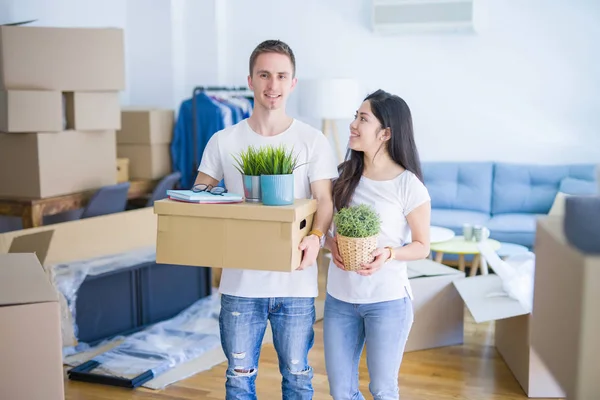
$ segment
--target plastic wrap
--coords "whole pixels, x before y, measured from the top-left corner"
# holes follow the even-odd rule
[[[504,294],[520,302],[524,309],[531,312],[533,304],[533,299],[535,268],[535,254],[531,252],[524,254],[512,256],[503,261],[492,248],[487,243],[483,242],[478,245],[482,255],[502,281]],[[494,293],[492,295],[499,295]]]
[[[101,364],[94,373],[101,373],[131,379],[149,370],[156,376],[180,364],[200,356],[204,353],[220,346],[219,321],[220,299],[218,292],[201,299],[173,318],[162,322],[125,338],[121,338],[121,342],[111,349],[91,358]],[[88,359],[75,361],[66,362],[70,365],[77,366]],[[94,349],[89,349],[90,354],[95,354]],[[96,346],[103,347],[106,343]]]
[[[76,322],[76,303],[78,290],[87,276],[93,276],[127,268],[144,263],[155,261],[156,257],[156,248],[154,246],[137,249],[127,252],[84,260],[73,262],[51,265],[49,269],[51,272],[51,278],[55,287],[61,295],[61,322],[63,341],[63,346],[68,347],[76,345],[78,329]]]

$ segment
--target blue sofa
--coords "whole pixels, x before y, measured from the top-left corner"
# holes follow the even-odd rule
[[[484,225],[490,230],[492,238],[500,241],[519,244],[532,248],[535,240],[536,219],[541,215],[548,214],[559,191],[568,194],[596,194],[598,190],[596,164],[549,165],[484,162],[423,162],[422,166],[425,184],[432,199],[432,225],[441,226],[451,229],[458,235],[462,235],[462,227],[464,223]]]

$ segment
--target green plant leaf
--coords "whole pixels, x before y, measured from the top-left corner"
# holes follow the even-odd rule
[[[240,152],[238,156],[232,156],[235,162],[235,166],[238,171],[245,175],[281,175],[292,174],[294,170],[305,164],[298,164],[297,156],[293,155],[293,150],[289,150],[283,145],[276,146],[266,146],[258,148],[250,147],[244,151]]]
[[[235,167],[241,174],[246,175],[257,176],[261,175],[260,150],[253,146],[249,146],[246,150],[240,152],[238,156],[232,155],[235,162]]]
[[[381,220],[379,215],[372,206],[365,204],[360,204],[360,205],[343,208],[334,214],[334,222],[336,226],[337,233],[345,237],[360,238],[368,237],[376,235],[380,232]]]

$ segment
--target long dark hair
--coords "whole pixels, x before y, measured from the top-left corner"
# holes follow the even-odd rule
[[[386,92],[382,90],[378,90],[363,99],[370,102],[371,111],[378,120],[383,128],[389,128],[391,132],[391,138],[385,144],[392,160],[405,169],[415,174],[423,182],[419,156],[414,138],[412,119],[410,109],[404,100],[398,96]],[[339,210],[348,206],[356,188],[362,176],[364,167],[364,153],[349,149],[345,161],[338,166],[339,177],[333,185],[333,197],[335,207]]]

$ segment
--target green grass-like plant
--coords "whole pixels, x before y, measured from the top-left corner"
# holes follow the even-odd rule
[[[237,157],[234,155],[233,157],[237,165],[235,165],[236,169],[243,175],[254,176],[260,176],[262,171],[262,163],[263,165],[262,156],[263,149],[259,149],[253,146],[249,146],[246,150],[241,151]]]
[[[299,167],[297,156],[294,156],[293,151],[287,149],[284,145],[278,146],[267,146],[261,149],[259,158],[261,165],[261,175],[285,175],[292,174],[295,169]]]
[[[380,231],[381,222],[379,214],[370,205],[364,204],[343,208],[336,213],[334,217],[334,222],[336,226],[337,233],[342,236],[356,238],[363,238],[377,235]]]
[[[292,174],[295,169],[303,164],[298,164],[297,156],[294,156],[292,150],[288,150],[283,144],[278,146],[265,146],[257,148],[253,146],[248,147],[247,149],[240,152],[238,156],[233,155],[236,169],[243,175],[257,176],[264,175],[283,175]]]

